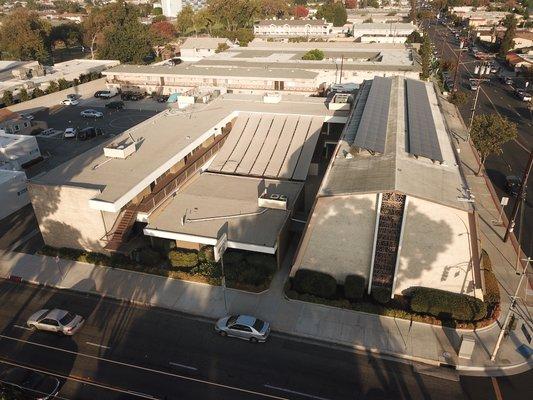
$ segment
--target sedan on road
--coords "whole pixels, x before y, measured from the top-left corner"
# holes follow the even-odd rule
[[[63,100],[59,103],[62,105],[78,105],[79,103],[80,102],[76,99],[68,98]]]
[[[27,326],[32,329],[54,332],[69,336],[74,334],[84,325],[84,318],[78,315],[65,310],[57,309],[47,310],[49,309],[42,309],[33,314],[27,321]]]
[[[255,317],[246,315],[234,315],[232,316],[227,316],[220,319],[216,322],[215,329],[216,332],[223,336],[235,337],[252,342],[265,342],[270,334],[270,325],[267,323]]]
[[[48,400],[54,398],[58,393],[60,385],[60,381],[55,377],[43,374],[39,372],[23,368],[14,367],[6,370],[0,374],[0,398],[15,399]]]
[[[86,109],[88,110],[83,110],[80,114],[81,117],[88,118],[102,118],[104,114],[101,112],[96,110],[90,109]]]
[[[69,127],[71,128],[66,128],[64,132],[63,136],[65,139],[74,138],[76,137],[78,132],[76,128],[75,128]]]

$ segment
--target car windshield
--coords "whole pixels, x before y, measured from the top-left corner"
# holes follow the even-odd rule
[[[256,320],[253,325],[253,327],[256,331],[260,332],[262,329],[264,325],[264,321],[260,320],[261,319],[256,319]]]
[[[227,324],[227,326],[231,326],[231,325],[235,324],[235,323],[237,320],[238,316],[232,316],[228,319]]]
[[[67,325],[74,319],[76,315],[72,313],[69,312],[58,321],[62,324],[60,325]]]

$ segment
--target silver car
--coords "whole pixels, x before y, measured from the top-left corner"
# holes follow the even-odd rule
[[[255,317],[246,315],[234,315],[232,316],[227,316],[220,319],[216,322],[215,329],[216,332],[223,336],[235,337],[252,342],[265,342],[270,334],[270,325],[267,323]]]
[[[99,111],[91,109],[87,109],[80,112],[80,116],[86,118],[101,118],[103,117],[103,113]]]
[[[27,326],[32,329],[54,332],[69,336],[75,334],[83,325],[85,321],[83,317],[65,310],[57,309],[47,310],[49,309],[42,309],[33,314],[27,321]]]

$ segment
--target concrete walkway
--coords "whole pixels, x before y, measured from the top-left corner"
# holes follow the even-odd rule
[[[287,334],[343,345],[353,348],[437,365],[443,363],[454,365],[458,370],[480,375],[501,375],[521,372],[533,366],[533,358],[522,355],[518,350],[519,346],[530,346],[521,328],[523,324],[531,326],[530,310],[525,303],[520,302],[520,316],[517,329],[504,340],[496,362],[489,361],[501,327],[497,323],[475,332],[440,327],[406,320],[379,316],[286,299],[283,293],[283,287],[290,269],[290,255],[281,270],[276,274],[269,290],[259,294],[255,294],[231,289],[227,290],[227,312],[225,308],[222,288],[128,271],[26,254],[8,252],[0,254],[0,278],[16,277],[28,282],[81,291],[128,301],[170,309],[211,318],[217,318],[227,313],[247,313],[255,315],[271,322],[274,330]],[[516,250],[511,242],[503,243],[502,239],[504,228],[492,225],[491,220],[498,218],[498,209],[485,179],[474,175],[478,165],[475,155],[468,143],[458,139],[457,145],[460,150],[465,176],[475,196],[475,206],[479,219],[481,245],[488,253],[501,286],[503,312],[500,318],[500,322],[504,319],[509,300],[507,294],[514,292],[519,278],[515,273]],[[450,131],[458,137],[465,134],[465,128],[455,108],[442,103]],[[463,334],[476,338],[476,347],[471,360],[459,359],[457,354]]]

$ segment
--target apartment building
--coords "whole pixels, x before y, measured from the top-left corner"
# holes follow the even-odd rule
[[[222,45],[231,46],[232,44],[228,39],[222,38],[201,37],[195,38],[186,38],[184,43],[180,47],[180,58],[184,61],[196,61],[215,54],[221,44]]]
[[[409,35],[417,29],[416,26],[411,23],[360,23],[353,25],[353,35],[356,41],[363,43],[405,43]]]
[[[332,35],[333,24],[326,21],[327,20],[313,19],[273,19],[271,20],[264,20],[260,21],[254,25],[254,35],[258,37],[319,37],[326,38]]]

